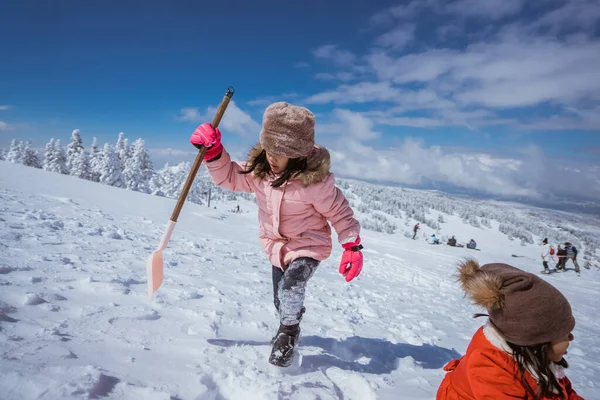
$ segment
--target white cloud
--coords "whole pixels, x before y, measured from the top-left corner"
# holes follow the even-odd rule
[[[256,106],[265,107],[273,103],[274,102],[278,101],[282,98],[275,96],[265,96],[248,101],[247,104],[251,106]]]
[[[409,3],[390,7],[382,10],[373,15],[370,19],[370,26],[377,27],[386,26],[392,23],[396,20],[408,20],[414,17],[422,10],[429,7],[436,8],[431,6],[437,5],[438,1],[436,0],[414,0]]]
[[[333,158],[332,163],[334,171],[338,171],[346,177],[384,182],[391,182],[409,185],[423,185],[431,182],[444,183],[458,188],[476,190],[487,194],[501,196],[518,196],[537,197],[537,192],[533,189],[521,186],[514,180],[514,166],[519,164],[517,160],[501,159],[491,161],[491,156],[485,154],[478,156],[447,152],[438,146],[425,147],[421,141],[407,137],[401,146],[390,149],[375,149],[350,140],[345,140],[332,149]]]
[[[204,114],[201,113],[198,108],[188,107],[181,109],[180,114],[177,118],[182,121],[201,122],[202,122],[204,118]]]
[[[600,114],[582,113],[581,115],[576,117],[572,116],[552,116],[545,119],[538,120],[530,123],[524,123],[522,127],[534,130],[571,130],[575,129],[580,130],[600,130]]]
[[[441,119],[430,118],[422,117],[412,117],[390,116],[383,116],[379,117],[375,117],[375,121],[377,124],[391,126],[404,126],[418,128],[429,128],[453,125],[453,124],[448,122]]]
[[[278,96],[266,96],[257,98],[247,102],[248,105],[265,107],[275,102],[280,101],[286,101],[290,102],[297,98],[298,98],[298,94],[294,92],[288,92],[282,94]]]
[[[427,82],[432,81],[448,71],[451,67],[458,52],[447,49],[434,49],[425,52],[417,53],[413,53],[400,57],[395,57],[382,50],[377,50],[366,56],[366,60],[373,71],[378,75],[381,80],[389,80],[395,83]]]
[[[413,41],[415,36],[415,25],[409,24],[405,24],[399,26],[392,30],[376,38],[375,43],[380,46],[384,47],[388,47],[396,49],[401,49],[405,47]]]
[[[592,167],[566,168],[544,153],[538,146],[528,146],[516,150],[511,157],[500,157],[484,152],[458,148],[443,148],[439,146],[427,146],[420,140],[409,137],[393,147],[374,147],[373,143],[381,134],[375,128],[376,119],[365,114],[343,109],[335,109],[329,119],[317,121],[317,141],[325,145],[332,153],[332,170],[341,177],[411,185],[443,184],[455,188],[470,190],[489,195],[511,198],[518,197],[541,200],[554,196],[577,196],[588,198],[600,197],[600,170]],[[417,126],[419,120],[429,126],[432,120],[408,118],[402,125]],[[547,185],[550,181],[569,182],[564,185]]]
[[[309,68],[311,66],[306,62],[301,61],[303,62],[297,62],[293,64],[294,68],[297,68],[301,69],[305,68]]]
[[[355,74],[351,72],[338,72],[334,74],[330,73],[318,73],[314,76],[318,79],[325,81],[331,81],[335,80],[346,81],[350,81],[356,78]]]
[[[5,122],[0,120],[0,131],[7,131],[11,129],[11,125]]]
[[[527,25],[512,24],[501,29],[491,36],[476,40],[464,48],[433,47],[428,50],[398,56],[381,48],[375,49],[363,57],[365,65],[354,64],[353,68],[362,67],[364,76],[375,75],[379,81],[366,80],[309,96],[307,102],[315,104],[359,104],[371,102],[398,103],[390,109],[379,108],[390,113],[395,107],[397,113],[401,110],[429,110],[438,114],[437,120],[459,122],[467,111],[488,109],[488,115],[478,119],[488,119],[493,125],[501,122],[490,110],[510,110],[547,105],[563,108],[587,106],[600,103],[600,42],[598,38],[579,34],[560,38],[533,33]],[[576,115],[572,120],[560,120],[556,126],[585,127],[598,127],[594,114]],[[425,125],[438,123],[431,121],[412,121],[400,119],[396,123]],[[332,79],[336,73],[318,75],[323,79]],[[533,121],[520,121],[531,126]],[[513,119],[505,123],[515,123]]]
[[[454,1],[442,0],[414,0],[409,3],[391,7],[382,10],[373,15],[370,19],[370,25],[374,27],[381,26],[387,26],[395,22],[413,20],[417,18],[421,13],[434,14],[441,16],[448,17],[452,16],[466,18],[488,19],[493,20],[513,15],[519,12],[525,4],[525,0],[458,0]],[[579,0],[591,2],[595,0]]]
[[[197,150],[185,150],[169,148],[149,148],[148,151],[151,155],[163,157],[168,156],[177,157],[182,159],[190,156],[194,156],[197,154]]]
[[[335,45],[328,44],[319,47],[313,51],[313,55],[317,58],[329,60],[339,65],[344,66],[348,66],[353,64],[356,58],[356,56],[351,52],[346,50],[340,49]]]
[[[495,196],[510,198],[519,197],[534,200],[546,200],[552,196],[591,198],[600,198],[600,187],[598,173],[591,168],[578,169],[561,167],[538,148],[523,149],[526,154],[523,158],[499,158],[486,153],[476,154],[469,154],[446,150],[438,146],[426,146],[419,140],[409,137],[399,146],[394,148],[376,149],[349,138],[340,141],[330,148],[332,156],[332,169],[338,176],[366,180],[412,185],[430,186],[435,183]],[[561,182],[561,185],[547,185],[552,181]]]
[[[600,21],[600,2],[597,0],[569,0],[560,7],[550,11],[533,24],[533,28],[548,28],[555,33],[563,31],[566,29],[579,28],[589,29],[597,26]]]
[[[335,75],[330,73],[318,73],[314,76],[318,79],[326,81],[332,80],[336,80],[337,79]]]
[[[0,111],[4,111],[9,110],[13,108],[11,105],[0,105]]]
[[[457,24],[451,23],[450,24],[439,26],[436,30],[437,39],[441,41],[445,41],[455,36],[459,36],[459,35],[463,34],[463,28]]]
[[[452,14],[465,17],[498,19],[518,13],[522,8],[526,0],[459,0],[447,5],[446,11]]]
[[[254,120],[250,115],[238,107],[235,101],[231,100],[219,126],[222,132],[234,133],[242,136],[253,135],[257,135],[260,130],[260,124]],[[189,121],[198,123],[207,122],[211,122],[217,110],[217,107],[209,107],[205,112],[201,112],[198,108],[189,108],[182,108],[178,119],[184,121]]]
[[[344,109],[334,109],[331,114],[329,122],[322,123],[318,120],[315,128],[318,134],[333,135],[343,138],[351,138],[357,141],[367,141],[372,140],[380,136],[380,133],[374,130],[374,124],[371,119],[359,113]]]
[[[163,167],[167,163],[170,165],[175,165],[181,162],[193,162],[199,151],[190,144],[187,150],[168,148],[149,148],[147,149],[153,164],[154,170],[158,170]]]
[[[573,0],[542,15],[531,23],[514,22],[494,33],[472,40],[471,44],[463,49],[434,46],[427,50],[398,57],[380,49],[373,51],[366,56],[367,64],[380,80],[393,82],[398,85],[413,84],[426,84],[441,94],[442,89],[452,96],[452,100],[462,105],[502,108],[527,107],[549,102],[567,106],[576,105],[585,100],[600,100],[600,39],[582,34],[560,37],[553,35],[546,36],[535,30],[541,28],[589,27],[600,22],[600,3],[596,0]],[[459,0],[454,2],[430,1],[418,4],[414,2],[384,10],[384,14],[400,20],[413,16],[427,8],[435,8],[439,14],[451,13],[461,16],[496,18],[507,17],[519,12],[525,4],[523,0]],[[400,33],[405,25],[400,26],[376,39],[382,43],[392,44],[394,35]],[[460,29],[451,24],[438,27],[438,36]]]
[[[339,86],[334,90],[316,94],[305,99],[306,104],[320,104],[335,103],[340,104],[363,103],[378,101],[392,101],[400,95],[400,91],[396,88],[392,88],[387,82],[361,82],[353,85],[344,84]]]

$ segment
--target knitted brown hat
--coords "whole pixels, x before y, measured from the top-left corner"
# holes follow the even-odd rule
[[[276,102],[267,107],[264,113],[262,127],[260,134],[260,144],[266,151],[275,155],[291,158],[298,158],[307,157],[313,149],[315,144],[314,135],[315,118],[313,113],[309,110],[303,107],[292,105],[285,102]]]
[[[517,345],[527,346],[545,343],[568,335],[574,328],[575,322],[569,302],[560,291],[539,277],[506,264],[496,263],[484,265],[480,267],[477,261],[471,259],[460,264],[458,278],[465,293],[478,305],[487,309],[490,320],[506,340]]]

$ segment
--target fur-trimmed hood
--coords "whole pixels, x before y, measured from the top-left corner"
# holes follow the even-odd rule
[[[293,178],[300,180],[302,184],[306,186],[322,182],[330,175],[330,152],[324,147],[315,145],[313,150],[307,159],[307,169]],[[250,164],[260,155],[263,150],[262,146],[260,144],[256,144],[250,151],[248,155],[247,163]],[[254,172],[254,176],[260,179],[266,178],[268,172],[258,168]]]

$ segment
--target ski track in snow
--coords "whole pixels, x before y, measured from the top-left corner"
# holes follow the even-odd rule
[[[474,255],[469,250],[427,245],[421,241],[363,231],[365,262],[362,276],[348,285],[336,271],[341,251],[335,247],[331,258],[322,263],[309,284],[298,357],[290,368],[282,369],[267,364],[271,339],[279,325],[272,302],[271,269],[256,241],[256,213],[235,215],[187,203],[165,254],[165,282],[151,301],[147,299],[145,262],[159,240],[175,202],[12,165],[9,170],[21,178],[0,175],[0,281],[0,391],[2,399],[71,399],[94,398],[131,399],[432,399],[444,374],[442,365],[463,353],[473,333],[485,320],[471,318],[478,310],[468,303],[454,280],[454,268],[459,259],[472,254],[482,262],[507,262],[535,273],[542,267],[529,261],[511,258],[501,249]],[[598,271],[583,270],[582,277],[564,273],[545,277],[559,287],[571,301],[577,321],[576,339],[569,350],[569,375],[579,393],[586,398],[599,398],[600,360],[598,308]],[[528,255],[537,258],[538,248],[531,246]]]

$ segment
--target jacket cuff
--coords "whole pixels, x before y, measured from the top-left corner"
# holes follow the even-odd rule
[[[359,235],[355,237],[346,238],[339,243],[341,244],[343,248],[347,250],[357,251],[359,250],[354,250],[351,248],[357,247],[361,244],[361,240]]]

